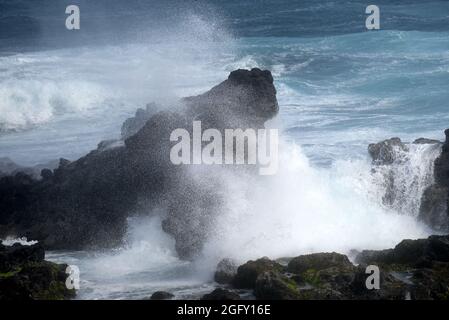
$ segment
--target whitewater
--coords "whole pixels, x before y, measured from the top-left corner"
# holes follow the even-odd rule
[[[191,262],[179,260],[174,249],[174,240],[162,231],[160,222],[165,212],[144,212],[138,217],[129,217],[126,246],[109,251],[48,252],[46,258],[53,261],[77,265],[81,272],[81,287],[77,299],[143,299],[160,290],[172,292],[179,298],[197,298],[213,289],[213,272],[218,260],[228,257],[240,262],[265,256],[280,258],[314,252],[334,251],[350,255],[356,250],[389,248],[406,238],[414,239],[436,234],[416,220],[422,191],[433,182],[433,162],[440,152],[435,146],[410,144],[403,161],[393,169],[402,196],[393,206],[386,207],[381,200],[387,188],[382,170],[374,172],[367,150],[368,144],[396,136],[407,142],[422,137],[442,140],[449,118],[447,111],[449,72],[449,31],[407,31],[385,30],[368,34],[360,32],[307,37],[251,36],[236,36],[217,21],[199,15],[187,15],[174,29],[154,32],[133,43],[82,46],[3,54],[0,59],[0,157],[8,157],[22,165],[30,166],[60,158],[74,160],[93,149],[102,140],[119,138],[121,124],[139,108],[153,101],[168,109],[181,97],[202,93],[225,79],[230,71],[240,68],[261,68],[273,71],[281,113],[267,125],[282,128],[278,174],[272,177],[245,177],[213,173],[226,184],[226,210],[218,219],[199,258]]]

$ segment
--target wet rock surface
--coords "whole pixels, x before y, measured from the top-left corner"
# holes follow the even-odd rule
[[[226,289],[220,288],[216,289],[210,293],[205,295],[200,299],[203,300],[220,300],[224,301],[229,300],[241,300],[240,296],[236,293]]]
[[[401,212],[405,214],[412,214],[409,207],[405,207],[406,197],[419,197],[421,201],[417,201],[415,207],[417,218],[435,230],[445,232],[449,232],[449,213],[448,209],[449,193],[449,129],[445,131],[446,137],[446,141],[443,143],[437,140],[424,138],[417,139],[411,144],[405,143],[398,138],[393,138],[369,145],[368,151],[372,159],[373,167],[373,172],[382,172],[384,176],[385,193],[382,199],[384,205],[388,206],[400,211],[405,209],[410,212]],[[403,182],[397,171],[402,170],[400,174],[404,175],[408,173],[411,177],[415,173],[408,168],[401,168],[400,166],[406,163],[410,165],[410,159],[414,156],[410,153],[413,145],[430,145],[432,148],[425,149],[432,153],[441,150],[441,153],[431,165],[433,169],[429,173],[429,177],[423,177],[428,181],[419,194],[407,195],[407,190],[404,189]],[[414,181],[415,187],[422,182],[423,181]]]
[[[174,298],[174,295],[168,292],[162,291],[158,291],[156,292],[155,292],[151,295],[150,300],[169,300]]]
[[[447,232],[449,231],[449,205],[448,207],[449,199],[449,128],[445,132],[446,139],[442,147],[441,155],[435,160],[434,167],[434,175],[435,183],[430,186],[424,191],[421,203],[420,212],[418,218],[436,230]]]
[[[68,276],[65,272],[68,265],[49,262],[44,260],[45,253],[43,247],[39,244],[28,246],[21,245],[17,243],[11,246],[5,246],[0,243],[0,300],[61,300],[70,299],[75,297],[75,290],[67,289],[65,282]]]
[[[100,142],[98,149],[73,162],[62,159],[56,169],[42,171],[43,179],[38,180],[24,172],[0,178],[0,237],[13,236],[39,240],[48,249],[76,249],[113,247],[121,244],[126,231],[126,218],[136,212],[151,212],[154,207],[166,207],[167,214],[163,223],[163,229],[175,238],[177,250],[181,258],[192,259],[201,249],[215,216],[219,215],[222,204],[219,178],[207,189],[190,176],[186,169],[172,164],[169,157],[171,148],[170,133],[177,128],[191,129],[193,120],[201,120],[204,128],[263,128],[264,122],[276,115],[279,109],[271,72],[255,69],[250,70],[236,70],[223,82],[202,95],[185,98],[180,102],[182,108],[175,112],[160,111],[152,114],[150,109],[138,111],[135,117],[125,122],[122,131],[124,140],[121,144],[114,141]]]
[[[249,261],[239,267],[234,279],[231,283],[231,288],[242,288],[251,289],[256,299],[269,300],[392,300],[419,299],[449,299],[449,236],[432,236],[426,239],[412,240],[404,240],[392,249],[373,251],[366,250],[359,253],[356,258],[356,266],[344,255],[336,253],[317,253],[290,258],[286,267],[266,257],[253,261]],[[372,284],[368,277],[373,274],[372,266],[379,268],[379,288],[367,287],[367,281]]]
[[[277,262],[273,261],[266,257],[254,261],[250,261],[238,267],[237,272],[232,282],[233,286],[237,288],[244,289],[254,289],[258,277],[262,274],[269,271],[280,271],[285,268]]]

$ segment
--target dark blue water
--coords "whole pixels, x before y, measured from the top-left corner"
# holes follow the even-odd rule
[[[318,251],[347,252],[351,249],[391,247],[404,238],[424,237],[431,232],[415,221],[421,191],[428,185],[433,161],[439,151],[416,145],[406,163],[398,169],[398,180],[408,197],[398,208],[384,208],[379,200],[385,190],[383,180],[372,176],[366,148],[369,143],[396,136],[408,142],[420,137],[443,139],[443,130],[449,127],[449,1],[409,1],[377,0],[381,13],[381,31],[365,30],[365,9],[372,1],[312,1],[258,0],[199,1],[37,0],[0,0],[0,154],[27,166],[61,157],[75,159],[94,148],[100,140],[118,137],[122,121],[151,100],[169,109],[178,97],[201,93],[223,80],[233,69],[258,67],[272,70],[278,92],[280,115],[274,122],[284,130],[282,136],[301,147],[293,156],[288,148],[278,176],[271,185],[251,186],[252,195],[240,194],[239,186],[248,182],[236,180],[232,182],[230,211],[223,215],[219,233],[224,237],[206,245],[206,261],[190,264],[177,259],[172,242],[160,229],[160,220],[138,223],[130,233],[130,247],[111,253],[74,252],[50,253],[49,258],[79,265],[83,274],[80,298],[142,298],[159,289],[174,291],[178,297],[196,297],[211,289],[210,276],[217,258],[234,255],[241,260],[267,255],[274,257]],[[78,3],[81,10],[81,31],[65,30],[65,6]]]
[[[367,143],[394,135],[410,139],[424,135],[434,138],[442,138],[442,130],[448,126],[449,42],[449,1],[376,1],[381,11],[381,31],[365,30],[365,9],[370,1],[276,1],[272,0],[226,1],[105,1],[0,0],[0,50],[4,56],[0,61],[0,128],[6,131],[34,128],[35,133],[27,132],[0,138],[0,156],[13,156],[17,161],[31,162],[26,155],[39,138],[56,140],[55,150],[46,149],[46,157],[32,157],[34,161],[44,161],[62,151],[58,143],[71,146],[62,154],[73,158],[93,147],[98,139],[113,136],[122,118],[149,100],[159,100],[151,93],[157,81],[152,78],[163,76],[171,94],[184,95],[198,92],[225,78],[228,71],[240,67],[260,67],[272,70],[276,78],[285,130],[304,146],[310,156],[326,164],[336,157],[341,148],[349,148],[359,154]],[[78,3],[81,11],[81,31],[68,31],[65,27],[65,6]],[[109,74],[132,79],[141,86],[128,88],[128,81],[110,80]],[[62,131],[60,124],[70,131],[54,137],[53,131]],[[23,149],[20,141],[30,141]],[[93,129],[89,121],[98,124]]]

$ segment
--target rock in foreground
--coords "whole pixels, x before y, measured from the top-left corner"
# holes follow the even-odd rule
[[[65,273],[67,265],[49,262],[44,260],[45,255],[44,250],[40,244],[25,246],[18,244],[11,246],[5,246],[0,243],[0,300],[63,300],[75,297],[75,290],[71,290],[67,289],[65,282],[68,275]]]
[[[445,300],[449,298],[449,236],[432,236],[427,239],[411,240],[405,240],[392,249],[373,251],[363,251],[357,255],[356,261],[359,265],[353,265],[345,255],[334,253],[318,253],[300,256],[290,259],[288,265],[284,266],[267,258],[247,262],[239,267],[237,273],[231,283],[234,288],[245,288],[253,290],[253,294],[257,299],[270,300],[384,300],[429,299]],[[372,273],[367,271],[367,267],[373,265],[379,267],[379,289],[368,288],[366,284],[367,279]]]

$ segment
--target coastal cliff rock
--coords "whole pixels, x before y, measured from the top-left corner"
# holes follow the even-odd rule
[[[422,198],[420,211],[419,215],[419,219],[431,226],[435,229],[441,231],[449,231],[449,150],[449,128],[445,132],[446,139],[442,147],[441,155],[435,160],[434,171],[435,183],[425,190]]]
[[[427,239],[409,240],[404,240],[398,244],[395,248],[377,251],[372,251],[366,250],[361,252],[356,258],[356,263],[383,265],[402,265],[402,266],[418,268],[423,267],[431,267],[436,262],[442,262],[449,263],[449,236],[431,236]]]
[[[408,151],[407,146],[402,142],[400,138],[395,137],[378,143],[368,145],[368,151],[373,160],[373,163],[380,165],[387,165],[399,160],[401,151],[404,152]]]
[[[43,179],[38,180],[29,175],[21,173],[0,178],[0,237],[13,236],[25,236],[30,239],[38,240],[50,249],[79,249],[93,247],[112,247],[120,244],[126,232],[126,221],[128,216],[137,212],[149,212],[156,207],[164,207],[167,214],[163,222],[163,229],[175,238],[177,251],[182,258],[191,259],[200,251],[215,216],[220,213],[221,201],[219,179],[208,179],[217,182],[207,188],[191,176],[183,166],[175,166],[170,161],[169,156],[172,143],[169,139],[171,132],[177,128],[191,129],[193,120],[201,120],[204,129],[209,128],[263,128],[264,122],[276,115],[279,109],[271,72],[258,69],[233,71],[225,81],[202,95],[182,99],[180,111],[175,112],[161,111],[151,115],[147,112],[139,112],[134,119],[125,122],[122,133],[125,139],[122,143],[114,142],[100,143],[98,149],[75,161],[61,160],[57,169],[41,171]]]
[[[284,268],[280,264],[265,257],[254,261],[250,261],[238,267],[237,272],[232,282],[233,286],[240,289],[254,289],[257,281],[258,277],[266,272],[273,271],[281,272]]]
[[[27,246],[16,243],[11,246],[5,246],[0,243],[0,300],[61,300],[73,298],[75,295],[75,290],[66,289],[65,281],[68,276],[65,272],[67,265],[49,262],[44,260],[45,253],[43,247],[39,244]]]
[[[448,210],[449,190],[449,141],[447,137],[449,130],[446,130],[446,143],[436,140],[421,138],[417,139],[411,144],[404,143],[398,138],[393,138],[377,143],[369,145],[368,150],[373,162],[373,173],[377,174],[382,176],[382,184],[385,189],[382,199],[383,204],[392,208],[401,213],[414,216],[435,230],[446,232],[449,231],[449,214]],[[416,150],[421,150],[420,158],[423,163],[416,163]],[[412,200],[417,198],[419,201]]]

